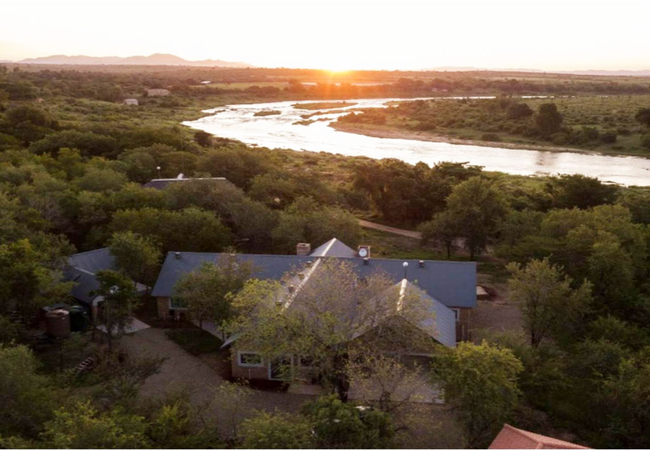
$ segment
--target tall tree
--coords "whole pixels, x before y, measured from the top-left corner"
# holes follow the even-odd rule
[[[447,199],[446,224],[455,226],[459,235],[465,238],[465,244],[470,253],[470,258],[474,260],[476,255],[485,249],[498,230],[498,225],[507,213],[508,207],[503,195],[494,183],[481,177],[473,177],[456,186]]]
[[[182,276],[176,284],[174,290],[174,297],[184,303],[187,307],[190,315],[199,322],[199,326],[202,330],[203,320],[213,320],[217,326],[222,327],[226,321],[230,319],[232,313],[231,300],[244,285],[245,281],[249,279],[253,268],[251,264],[240,260],[236,255],[222,255],[216,264],[205,262],[197,269]]]
[[[159,245],[150,238],[139,235],[130,231],[114,233],[109,242],[110,253],[115,256],[117,267],[124,272],[132,279],[150,286],[154,283],[157,276],[162,254]]]
[[[635,118],[640,124],[645,125],[645,126],[650,128],[650,108],[640,108],[637,112],[635,116]]]
[[[435,215],[433,219],[420,225],[418,228],[422,235],[422,243],[426,244],[430,242],[435,244],[444,246],[447,254],[447,259],[451,258],[452,251],[455,241],[458,237],[458,229],[450,213],[445,211]]]
[[[545,183],[545,190],[551,197],[551,205],[555,208],[571,208],[576,207],[582,209],[587,209],[598,205],[614,203],[617,194],[619,190],[618,186],[605,184],[598,179],[578,174],[571,175],[560,175],[556,177],[552,177]]]
[[[137,304],[138,300],[133,281],[121,273],[109,270],[106,270],[97,272],[96,277],[99,283],[99,287],[95,292],[96,295],[103,297],[103,301],[99,305],[98,323],[103,326],[108,337],[109,351],[113,350],[113,340],[123,335],[126,329],[132,323],[132,314]]]
[[[563,270],[559,267],[552,265],[548,258],[541,260],[533,260],[524,267],[516,263],[511,263],[507,267],[513,277],[509,280],[510,296],[520,303],[524,318],[525,327],[529,333],[531,345],[536,348],[548,335],[557,335],[568,327],[577,323],[582,314],[586,312],[590,305],[591,297],[591,285],[585,282],[577,289],[571,289],[572,279],[564,276]]]
[[[338,207],[324,207],[318,204],[310,197],[301,197],[284,211],[280,215],[279,225],[273,230],[272,235],[278,250],[285,251],[295,250],[295,245],[300,242],[314,243],[318,245],[335,237],[353,247],[358,243],[361,235],[361,229],[358,223],[358,219],[348,212]]]
[[[356,398],[373,405],[378,401],[379,409],[389,413],[394,411],[411,402],[423,401],[422,393],[430,391],[432,387],[424,372],[425,368],[407,363],[398,356],[378,354],[370,349],[361,347],[351,350],[346,370],[351,384],[355,385]]]
[[[516,379],[523,369],[522,364],[510,350],[491,346],[485,341],[480,345],[469,343],[461,343],[454,349],[443,348],[441,354],[437,356],[433,366],[435,372],[434,381],[443,381],[445,400],[452,405],[456,414],[466,431],[467,445],[471,448],[485,448],[494,437],[505,421],[509,419],[516,404],[520,393]]]
[[[60,400],[59,393],[49,378],[39,373],[39,362],[29,348],[22,346],[15,347],[0,345],[0,405],[0,435],[7,437],[13,435],[22,435],[26,437],[32,437],[42,429],[43,423],[51,417],[55,406]]]
[[[350,263],[324,259],[301,269],[302,276],[287,276],[284,286],[275,282],[254,280],[247,283],[235,299],[236,315],[230,326],[230,331],[239,336],[238,346],[252,348],[261,353],[269,360],[281,360],[289,355],[296,355],[309,361],[313,372],[320,377],[325,386],[345,398],[347,394],[346,361],[351,345],[356,341],[377,352],[385,351],[386,347],[393,351],[418,348],[431,348],[431,339],[424,333],[414,333],[412,324],[421,322],[426,312],[422,297],[409,292],[401,296],[399,287],[387,275],[377,272],[369,274],[362,281]]]
[[[550,135],[560,130],[563,119],[562,115],[559,112],[555,103],[545,103],[539,106],[535,119],[538,129],[545,135]]]
[[[73,284],[61,282],[62,274],[53,269],[47,254],[41,249],[36,249],[28,239],[22,239],[17,241],[0,245],[0,314],[17,313],[25,322],[33,319],[39,308],[45,305],[65,301]]]

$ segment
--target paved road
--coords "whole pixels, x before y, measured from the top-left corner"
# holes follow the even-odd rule
[[[389,233],[403,236],[416,239],[421,239],[421,232],[401,229],[396,228],[372,222],[360,219],[359,220],[359,224],[361,227],[373,229]]]

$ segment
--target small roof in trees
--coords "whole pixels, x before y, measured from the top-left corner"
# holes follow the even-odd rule
[[[561,440],[530,432],[513,427],[506,423],[500,432],[488,448],[491,449],[522,449],[526,448],[535,449],[582,449],[589,448]]]

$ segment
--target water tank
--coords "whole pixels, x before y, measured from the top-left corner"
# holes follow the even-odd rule
[[[46,314],[46,325],[48,334],[49,334],[55,337],[63,337],[68,336],[71,332],[70,316],[69,312],[65,310],[59,309],[60,310],[51,311]]]
[[[69,308],[70,316],[71,332],[82,332],[86,330],[88,326],[89,320],[84,308],[78,305],[76,305]]]

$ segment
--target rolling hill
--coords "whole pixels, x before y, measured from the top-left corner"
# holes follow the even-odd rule
[[[226,61],[209,59],[200,61],[189,61],[174,55],[157,53],[149,56],[112,57],[96,57],[80,55],[76,56],[58,55],[43,57],[25,59],[17,62],[23,64],[84,65],[156,65],[189,66],[224,67],[238,68],[255,67],[249,64],[241,62],[230,62]]]

